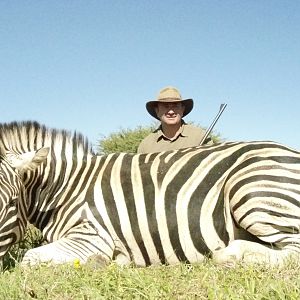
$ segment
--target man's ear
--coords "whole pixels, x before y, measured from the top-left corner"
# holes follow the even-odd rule
[[[47,147],[43,148],[40,148],[40,149],[36,151],[32,151],[20,154],[8,154],[7,157],[12,167],[16,168],[20,173],[23,173],[29,170],[33,170],[39,166],[40,165],[45,161],[48,155],[50,149]]]

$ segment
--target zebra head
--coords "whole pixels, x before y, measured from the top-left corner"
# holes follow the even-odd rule
[[[39,150],[25,153],[22,154],[8,153],[0,149],[0,260],[13,244],[19,241],[23,238],[27,223],[27,199],[26,197],[24,181],[26,177],[25,175],[27,171],[36,169],[46,158],[48,153],[48,148],[43,148]]]

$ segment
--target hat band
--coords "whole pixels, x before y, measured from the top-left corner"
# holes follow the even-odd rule
[[[172,101],[176,100],[181,101],[183,100],[181,98],[177,98],[171,97],[173,98],[167,97],[169,98],[159,98],[158,101],[161,101],[162,100],[167,102],[167,100],[172,100],[170,101],[174,100]]]

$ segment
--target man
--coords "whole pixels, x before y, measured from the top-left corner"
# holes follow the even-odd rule
[[[146,108],[149,114],[161,122],[159,128],[142,140],[138,148],[138,153],[147,153],[174,150],[187,147],[198,146],[204,135],[205,131],[201,128],[186,124],[182,118],[191,112],[193,108],[193,99],[187,99],[183,100],[179,91],[179,90],[170,86],[162,89],[159,93],[157,100],[146,102]],[[211,143],[211,139],[208,137],[203,144]]]

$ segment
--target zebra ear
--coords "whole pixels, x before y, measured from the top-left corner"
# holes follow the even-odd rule
[[[24,153],[18,155],[14,154],[7,155],[9,161],[11,165],[22,173],[23,173],[29,170],[33,170],[39,166],[43,161],[45,161],[49,152],[49,147],[44,147],[46,148],[40,148],[40,149],[36,151],[32,151]]]

